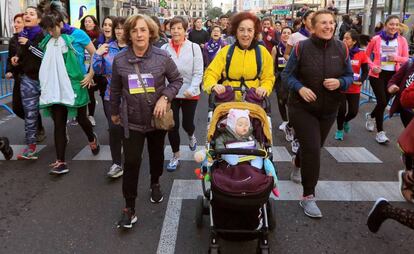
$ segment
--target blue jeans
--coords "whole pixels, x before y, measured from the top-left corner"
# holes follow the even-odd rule
[[[22,101],[23,108],[24,112],[25,130],[25,141],[27,145],[32,144],[36,144],[36,138],[37,124],[39,113],[39,104],[40,92],[41,92],[40,88],[40,84],[38,80],[34,80],[25,75],[21,75],[21,85],[20,90]]]

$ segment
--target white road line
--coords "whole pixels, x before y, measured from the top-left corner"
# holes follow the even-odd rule
[[[92,160],[107,161],[111,161],[112,159],[109,145],[100,145],[100,151],[98,155],[93,155],[90,149],[89,145],[87,145],[72,159],[75,160]]]
[[[316,190],[316,195],[319,201],[375,201],[378,197],[383,197],[390,201],[403,201],[398,192],[398,182],[385,182],[363,181],[319,181]],[[202,195],[201,180],[174,180],[170,195],[158,245],[157,254],[174,254],[176,241],[178,233],[179,222],[183,199],[196,199],[198,195]],[[279,200],[299,200],[302,193],[302,186],[289,181],[279,181],[279,187],[281,194]]]
[[[325,149],[338,161],[336,162],[345,163],[381,163],[383,162],[365,148],[363,147],[325,147]]]
[[[11,160],[17,160],[17,155],[27,146],[23,145],[11,145],[11,146],[13,150],[13,156]],[[37,145],[37,151],[39,152],[47,146],[45,145]],[[5,159],[2,153],[0,153],[0,160],[5,160]]]

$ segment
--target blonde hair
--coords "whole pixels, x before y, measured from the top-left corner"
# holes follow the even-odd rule
[[[400,35],[404,35],[405,34],[409,31],[409,27],[405,24],[400,22],[399,25],[399,27]]]
[[[148,27],[150,35],[149,42],[151,44],[159,40],[159,35],[158,31],[159,29],[157,24],[149,16],[141,14],[137,14],[132,16],[131,16],[126,20],[124,24],[125,38],[126,42],[130,45],[132,43],[130,35],[130,31],[135,28],[136,25],[139,19],[140,20],[141,19],[145,21]]]

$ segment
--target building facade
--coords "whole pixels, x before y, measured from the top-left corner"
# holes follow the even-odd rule
[[[167,0],[167,6],[168,6],[167,10],[164,14],[164,16],[169,18],[175,16],[185,16],[194,18],[199,17],[206,17],[207,13],[207,7],[211,4],[209,0],[192,0],[194,1],[188,0]]]

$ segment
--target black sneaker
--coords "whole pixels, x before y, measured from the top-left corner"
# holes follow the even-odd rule
[[[65,174],[69,172],[69,170],[66,163],[65,162],[57,161],[56,162],[50,165],[50,166],[54,167],[49,171],[49,174],[54,175],[58,175]]]
[[[99,154],[100,150],[100,146],[98,138],[96,133],[93,133],[95,138],[94,137],[94,141],[89,143],[90,148],[93,155],[95,155]]]
[[[374,233],[376,233],[379,229],[381,225],[387,218],[384,214],[383,211],[384,208],[389,205],[388,201],[387,200],[383,198],[379,198],[374,205],[370,212],[368,216],[367,225],[370,231]]]
[[[120,219],[117,224],[117,228],[124,228],[128,229],[132,228],[133,224],[137,222],[137,217],[135,216],[135,212],[133,212],[131,208],[124,208]]]
[[[3,137],[1,138],[0,139],[0,150],[3,154],[5,159],[8,160],[10,160],[13,156],[13,150],[10,145],[9,142],[8,138],[4,137]]]
[[[160,184],[152,184],[151,187],[150,192],[151,190],[151,197],[150,199],[151,203],[159,203],[163,201],[163,195],[160,188]]]

